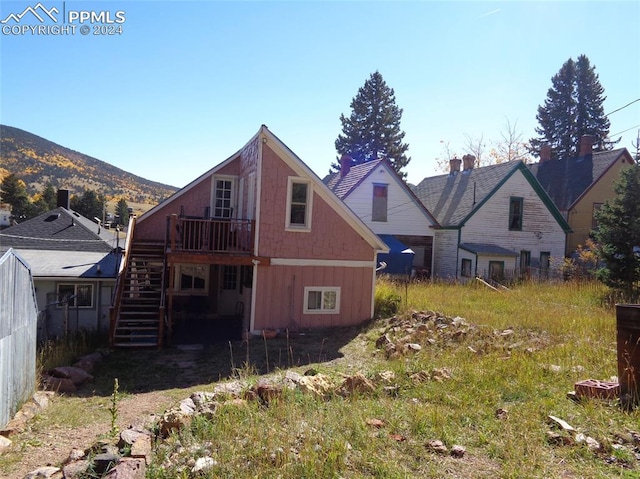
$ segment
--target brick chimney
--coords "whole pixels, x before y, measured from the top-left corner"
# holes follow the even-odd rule
[[[70,209],[70,199],[69,190],[61,189],[59,189],[57,193],[57,201],[56,206],[58,207],[62,207],[66,209]]]
[[[460,172],[460,168],[462,161],[461,159],[455,157],[452,159],[450,159],[450,174],[453,175],[458,174],[456,173]]]
[[[579,157],[581,158],[586,157],[592,155],[594,136],[586,134],[580,138]]]
[[[465,155],[464,155],[462,159],[463,163],[463,171],[467,171],[467,172],[473,169],[475,164],[476,158],[474,155],[469,154]]]
[[[551,145],[547,144],[543,144],[540,149],[540,163],[542,164],[547,162],[551,160],[551,151],[552,153]]]
[[[343,154],[340,159],[340,176],[341,178],[347,175],[350,171],[351,166],[352,162],[352,158],[348,155],[347,154]]]

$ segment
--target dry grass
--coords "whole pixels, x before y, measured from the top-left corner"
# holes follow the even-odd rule
[[[576,381],[589,378],[607,379],[616,374],[615,311],[604,299],[609,291],[597,283],[523,284],[501,294],[478,285],[411,284],[406,286],[382,281],[377,286],[377,305],[383,306],[395,301],[400,318],[409,318],[414,310],[433,310],[449,317],[461,316],[469,325],[468,333],[453,341],[425,342],[420,353],[389,359],[374,343],[391,324],[388,319],[378,319],[362,328],[277,338],[267,341],[225,344],[203,351],[194,362],[191,376],[178,375],[170,357],[175,352],[114,352],[82,399],[65,397],[74,408],[87,408],[88,422],[108,401],[115,377],[119,378],[121,393],[132,396],[162,389],[177,401],[197,390],[211,390],[216,381],[240,377],[251,384],[268,372],[277,374],[288,368],[302,372],[311,368],[336,380],[358,371],[372,379],[384,370],[394,372],[394,394],[390,394],[378,382],[374,393],[324,399],[296,391],[286,391],[281,399],[265,407],[254,401],[243,407],[220,407],[212,420],[198,419],[188,428],[158,444],[147,478],[191,478],[190,458],[209,455],[217,464],[197,477],[270,477],[293,478],[311,477],[386,478],[426,477],[441,478],[581,478],[640,477],[639,444],[618,450],[614,446],[628,430],[640,431],[640,412],[624,412],[616,403],[595,401],[577,403],[565,398]],[[557,445],[548,441],[548,415],[560,417],[602,445],[597,452],[583,444]],[[441,440],[448,448],[461,444],[467,451],[462,459],[430,452],[425,444],[432,440]],[[451,379],[414,381],[411,376],[414,372],[447,369]],[[51,425],[62,419],[48,416],[40,421]],[[61,415],[64,407],[58,407],[46,414]],[[371,426],[371,419],[380,419],[379,427]]]

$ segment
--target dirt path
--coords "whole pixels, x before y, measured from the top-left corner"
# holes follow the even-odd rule
[[[107,436],[111,428],[111,417],[107,410],[113,390],[113,378],[118,376],[122,395],[118,403],[117,427],[121,430],[134,425],[151,425],[153,417],[176,405],[195,390],[210,389],[212,383],[229,378],[233,373],[233,369],[246,367],[247,359],[251,366],[248,372],[260,374],[284,368],[321,362],[335,366],[340,364],[346,370],[357,367],[359,353],[350,342],[357,334],[357,330],[351,329],[342,334],[325,335],[321,332],[298,337],[278,338],[267,343],[260,339],[250,344],[237,342],[210,347],[197,346],[149,351],[114,351],[96,371],[94,381],[82,387],[76,395],[67,397],[54,396],[49,407],[28,424],[25,431],[11,437],[13,444],[0,458],[0,477],[10,479],[22,479],[30,472],[40,467],[50,465],[59,467],[73,449],[85,450],[102,437]],[[75,427],[59,423],[60,408],[80,408],[93,416],[90,424]]]

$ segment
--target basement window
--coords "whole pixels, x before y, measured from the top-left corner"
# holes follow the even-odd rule
[[[339,313],[340,307],[340,287],[304,287],[304,314],[334,314]]]

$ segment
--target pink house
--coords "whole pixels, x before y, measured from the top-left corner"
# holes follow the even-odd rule
[[[118,282],[111,317],[111,339],[114,346],[161,346],[164,340],[173,342],[197,340],[203,342],[238,337],[245,331],[259,333],[264,330],[287,330],[354,325],[373,317],[376,253],[388,251],[387,247],[354,213],[339,200],[299,158],[263,125],[258,132],[243,148],[131,223],[125,261]]]

